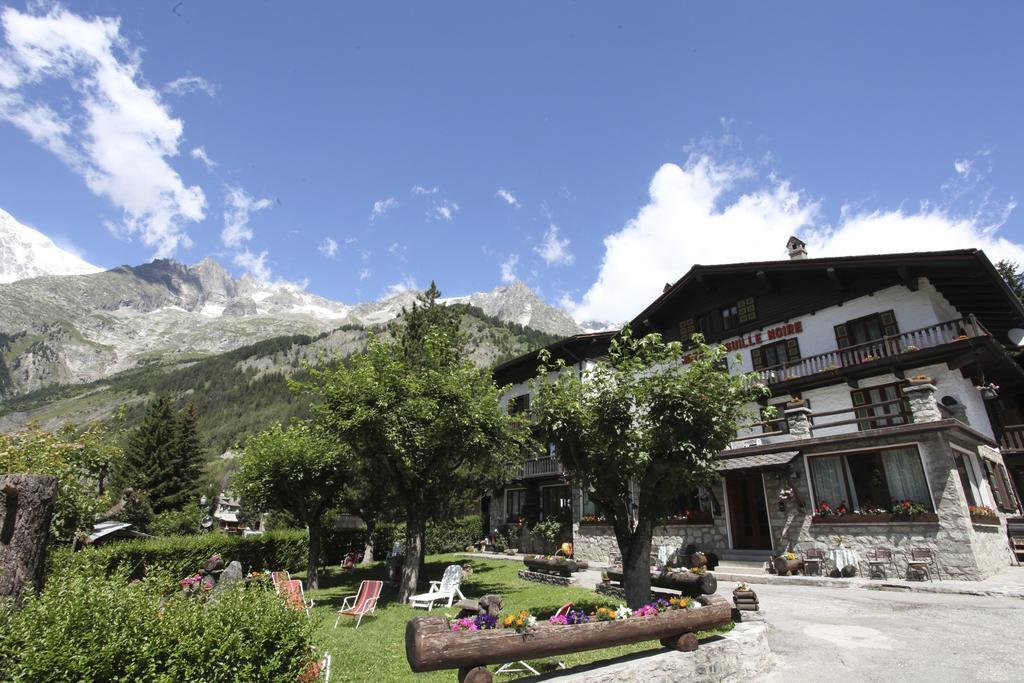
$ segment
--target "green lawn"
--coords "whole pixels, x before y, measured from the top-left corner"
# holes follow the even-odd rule
[[[354,629],[354,620],[346,617],[335,630],[335,611],[340,608],[343,598],[355,593],[361,580],[381,578],[383,571],[382,564],[343,573],[335,565],[321,575],[321,589],[310,594],[315,601],[312,617],[317,620],[318,636],[317,644],[332,654],[331,681],[443,681],[450,683],[456,680],[456,671],[450,670],[418,674],[411,673],[405,655],[404,640],[406,622],[413,617],[427,615],[426,609],[413,609],[397,602],[397,593],[386,585],[375,616],[366,616],[358,630]],[[472,559],[473,575],[462,583],[462,591],[469,598],[476,598],[488,593],[503,595],[506,612],[528,608],[539,619],[551,615],[563,604],[571,600],[575,606],[591,612],[600,606],[614,607],[618,604],[585,588],[559,587],[524,581],[517,576],[522,563]],[[655,642],[567,655],[557,658],[572,666],[660,646]],[[468,560],[455,555],[437,555],[427,557],[427,579],[439,579],[446,565],[453,563],[464,563]],[[555,659],[530,662],[540,671],[556,668]],[[436,606],[430,614],[455,616],[456,610]],[[511,675],[500,679],[510,680],[516,677]]]

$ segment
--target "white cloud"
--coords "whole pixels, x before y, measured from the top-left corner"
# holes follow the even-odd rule
[[[451,202],[444,200],[439,204],[435,202],[427,214],[428,218],[440,219],[450,223],[455,213],[460,210],[459,204],[455,202]]]
[[[398,294],[410,291],[418,291],[419,289],[415,280],[411,275],[404,275],[402,281],[392,284],[387,288],[386,295],[389,297]]]
[[[388,247],[388,253],[394,257],[402,261],[406,261],[407,244],[402,244],[395,242]]]
[[[170,94],[179,96],[198,91],[202,91],[212,98],[216,96],[216,86],[205,79],[197,76],[188,76],[178,78],[164,85],[163,90]]]
[[[371,278],[372,272],[369,268],[365,268],[360,271],[359,276],[360,281]]]
[[[395,208],[399,205],[397,200],[392,197],[375,201],[373,204],[370,216],[370,220],[372,221],[382,216],[390,210]]]
[[[224,222],[224,227],[221,234],[221,242],[228,247],[237,247],[253,238],[253,233],[248,224],[252,214],[270,207],[272,203],[270,199],[264,198],[257,199],[253,197],[240,187],[228,187],[225,199]]]
[[[268,256],[268,252],[264,250],[257,255],[246,249],[234,255],[233,260],[234,265],[241,267],[260,281],[269,282],[271,275],[270,269],[266,262]]]
[[[191,157],[202,162],[208,170],[212,169],[218,165],[218,163],[209,158],[203,146],[199,146],[191,150]]]
[[[512,254],[500,265],[501,273],[501,280],[505,283],[514,283],[517,279],[514,270],[519,260],[519,256],[516,254]]]
[[[337,253],[339,246],[337,242],[330,237],[326,237],[319,246],[318,249],[323,255],[329,258],[334,258]]]
[[[495,196],[505,201],[509,205],[517,209],[520,209],[520,203],[513,193],[503,188],[499,188]]]
[[[855,210],[845,205],[836,225],[820,224],[819,204],[773,175],[754,179],[751,168],[718,163],[706,155],[695,155],[685,165],[665,164],[655,174],[649,186],[650,201],[619,230],[604,239],[605,252],[598,276],[579,302],[562,301],[578,321],[605,320],[620,322],[632,318],[660,294],[665,283],[674,282],[695,263],[710,264],[787,258],[784,245],[790,235],[799,234],[807,243],[811,257],[980,247],[995,261],[1006,257],[1024,263],[1024,247],[996,234],[1016,204],[1012,201],[1002,204],[997,212],[988,207],[960,217],[951,208],[922,205],[918,211],[892,210]],[[737,187],[743,179],[755,186],[742,191]]]
[[[417,195],[429,195],[436,194],[439,189],[438,187],[426,188],[419,185],[415,185],[410,190],[412,194]]]
[[[547,230],[541,243],[534,248],[534,251],[539,254],[548,266],[569,265],[573,263],[575,257],[568,249],[570,242],[568,239],[558,239],[558,226],[551,223],[549,229]]]
[[[145,244],[155,247],[155,256],[170,256],[178,247],[191,245],[184,225],[205,218],[206,198],[200,186],[187,186],[166,160],[177,155],[184,124],[173,117],[157,91],[144,84],[140,75],[140,52],[119,34],[119,19],[103,18],[85,19],[56,5],[45,14],[24,14],[8,6],[0,14],[7,42],[0,52],[0,117],[25,131],[33,141],[50,150],[77,173],[81,175],[92,192],[113,202],[124,214],[117,232],[127,235],[139,234]],[[68,104],[58,113],[40,100],[55,95],[47,81],[65,81],[72,89],[55,94]]]

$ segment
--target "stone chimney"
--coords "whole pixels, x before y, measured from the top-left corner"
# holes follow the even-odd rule
[[[807,254],[806,245],[802,240],[792,235],[787,242],[786,245],[790,259],[807,259]]]

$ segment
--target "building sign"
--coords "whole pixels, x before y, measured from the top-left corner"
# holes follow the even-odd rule
[[[771,342],[802,333],[802,321],[797,321],[792,323],[788,323],[764,330],[749,333],[741,337],[721,342],[730,353],[738,350],[757,347],[767,342]],[[683,356],[681,360],[685,364],[691,363],[695,355],[691,353]]]

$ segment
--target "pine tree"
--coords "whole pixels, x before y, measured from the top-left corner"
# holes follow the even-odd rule
[[[129,439],[122,465],[115,477],[116,483],[122,490],[130,488],[139,494],[145,495],[155,514],[180,508],[189,503],[195,490],[202,458],[196,427],[196,410],[191,406],[180,414],[175,413],[170,398],[166,395],[160,395],[148,406],[142,422]]]

